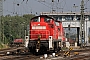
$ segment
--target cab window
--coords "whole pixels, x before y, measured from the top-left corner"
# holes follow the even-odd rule
[[[59,26],[59,22],[55,22],[56,26]]]
[[[44,21],[50,23],[50,20],[52,19],[48,18],[45,18]]]
[[[40,18],[38,17],[39,18],[35,18],[34,17],[33,22],[40,22]]]

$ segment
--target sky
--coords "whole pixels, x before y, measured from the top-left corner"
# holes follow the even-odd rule
[[[81,0],[54,0],[54,2],[51,1],[53,0],[4,0],[3,3],[3,15],[8,15],[8,14],[12,15],[16,15],[16,14],[20,15],[27,14],[32,14],[30,13],[40,15],[40,12],[51,12],[52,10],[52,9],[56,11],[57,12],[63,12],[61,11],[66,12],[72,12],[70,11],[75,12],[80,12],[80,10]],[[85,8],[88,8],[86,9],[84,10],[90,12],[90,1],[88,0],[84,0]],[[76,8],[74,7],[77,6]]]

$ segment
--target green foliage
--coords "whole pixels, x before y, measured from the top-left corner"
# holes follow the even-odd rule
[[[15,39],[18,38],[23,38],[24,39],[25,34],[25,30],[28,31],[27,28],[28,24],[29,26],[30,20],[31,18],[35,16],[36,15],[29,14],[21,16],[16,15],[18,16],[11,16],[9,15],[0,17],[2,18],[1,21],[1,29],[2,27],[1,31],[1,35],[2,39],[1,37],[1,42],[5,43],[9,43]]]
[[[3,46],[0,42],[0,49],[4,47]]]
[[[9,46],[0,42],[0,49],[8,48]]]
[[[90,44],[90,34],[88,37],[88,38]]]

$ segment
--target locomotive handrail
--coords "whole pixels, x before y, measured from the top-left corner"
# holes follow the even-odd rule
[[[35,39],[38,37],[38,35],[40,35],[42,36],[41,39],[43,38],[45,39],[44,36],[47,36],[48,35],[48,38],[50,36],[50,31],[49,30],[43,30],[44,33],[38,33],[39,31],[42,31],[42,30],[35,30],[35,31],[37,31],[37,34],[30,33],[31,36],[36,36],[34,37]],[[30,32],[34,31],[34,30],[30,30]],[[46,34],[46,33],[48,33]],[[45,33],[45,34],[44,33]]]

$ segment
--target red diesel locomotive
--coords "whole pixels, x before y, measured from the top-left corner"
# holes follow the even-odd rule
[[[61,49],[62,42],[64,42],[65,41],[64,30],[61,22],[56,20],[53,20],[55,19],[46,15],[39,15],[41,16],[37,16],[31,19],[30,26],[30,30],[29,41],[28,48],[29,48],[31,52],[38,52],[53,51],[57,51]]]

